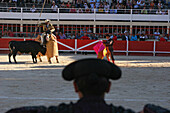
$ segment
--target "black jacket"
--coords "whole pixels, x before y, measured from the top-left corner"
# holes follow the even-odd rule
[[[86,97],[82,98],[75,103],[65,104],[63,103],[58,106],[52,106],[48,107],[40,106],[31,106],[16,108],[10,110],[5,113],[135,113],[135,112],[129,109],[125,109],[122,107],[121,106],[117,107],[111,104],[109,105],[105,103],[104,99],[97,97],[92,96],[90,97]]]
[[[102,43],[107,47],[108,47],[110,52],[113,52],[113,42],[114,44],[113,38],[112,40],[111,38],[107,40]]]

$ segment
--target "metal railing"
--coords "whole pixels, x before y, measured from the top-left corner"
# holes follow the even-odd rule
[[[30,8],[26,8],[8,7],[1,7],[0,10],[0,19],[15,19],[22,20],[27,19],[25,20],[34,19],[44,19],[48,18],[56,20],[92,20],[96,21],[101,20],[109,20],[128,21],[159,21],[168,22],[169,24],[170,18],[170,10],[164,9],[162,9],[162,12],[158,12],[158,9],[154,9],[151,11],[148,9],[147,8],[145,13],[142,12],[142,9],[108,9],[110,10],[102,9],[94,9],[72,8],[57,8],[56,11],[52,11],[54,10],[50,8],[44,8],[41,17],[39,17],[41,10],[41,8],[36,8],[35,12],[32,12]]]

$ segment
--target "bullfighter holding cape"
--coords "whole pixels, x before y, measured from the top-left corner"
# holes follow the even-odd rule
[[[108,61],[110,61],[110,57],[112,61],[112,63],[114,63],[113,50],[113,44],[114,42],[112,38],[110,38],[110,37],[107,33],[106,38],[107,40],[102,41],[98,41],[100,42],[93,47],[93,48],[95,51],[97,55],[97,58],[102,59],[106,56]]]

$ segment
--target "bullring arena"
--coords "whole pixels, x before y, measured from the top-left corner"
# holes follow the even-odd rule
[[[0,80],[0,113],[4,113],[9,109],[22,106],[34,106],[45,105],[43,106],[57,105],[63,102],[66,103],[75,102],[78,100],[78,96],[74,91],[72,82],[64,81],[61,76],[61,73],[64,67],[73,61],[84,58],[95,58],[98,56],[94,53],[93,46],[101,40],[105,40],[105,34],[116,36],[117,40],[113,46],[115,54],[115,64],[121,68],[122,72],[122,79],[115,81],[111,81],[112,83],[111,91],[105,97],[107,104],[111,103],[117,106],[122,106],[126,108],[131,108],[137,112],[142,110],[145,104],[149,103],[161,106],[170,109],[170,4],[169,0],[162,0],[162,3],[158,5],[158,3],[153,4],[152,1],[156,2],[157,0],[141,0],[142,2],[139,8],[136,8],[136,2],[131,2],[135,0],[96,0],[96,4],[100,4],[107,7],[103,9],[95,7],[85,9],[84,4],[79,4],[84,7],[77,6],[72,10],[69,8],[63,8],[63,4],[54,2],[53,5],[59,5],[52,8],[51,5],[53,0],[43,0],[45,3],[39,2],[42,0],[25,0],[13,2],[17,0],[0,0]],[[52,59],[53,64],[49,64],[46,57],[42,58],[43,62],[33,63],[30,55],[25,54],[16,56],[18,64],[13,63],[9,65],[7,52],[9,53],[8,43],[12,40],[22,41],[35,39],[37,35],[44,33],[42,26],[37,29],[38,24],[43,23],[45,19],[50,19],[55,29],[55,34],[60,37],[57,38],[60,54],[59,59],[60,63],[56,63],[55,58]],[[82,36],[86,36],[86,32],[90,40],[80,40]],[[82,52],[87,51],[88,55],[80,54],[73,54],[73,52]],[[66,1],[70,1],[71,5],[75,5],[72,0],[60,0],[66,5]],[[127,1],[122,4],[120,9],[118,1]],[[131,35],[136,35],[136,39],[132,41]],[[62,37],[63,33],[67,36],[64,40]],[[105,1],[109,1],[109,4],[105,5]],[[130,4],[127,8],[125,4]],[[76,0],[80,2],[85,0]],[[117,1],[116,3],[112,3],[112,1]],[[89,2],[94,0],[86,0]],[[30,3],[30,1],[34,1],[34,3]],[[163,42],[159,40],[163,38]],[[154,8],[151,7],[151,2]]]
[[[60,63],[55,63],[55,59],[52,59],[53,63],[49,64],[46,59],[46,57],[43,57],[43,62],[39,62],[33,65],[32,60],[30,55],[21,55],[16,57],[19,64],[9,64],[7,54],[0,54],[0,113],[3,113],[11,108],[22,106],[43,105],[48,106],[53,105],[57,105],[62,102],[68,103],[71,101],[75,102],[78,98],[77,94],[74,92],[72,82],[68,82],[63,80],[61,76],[62,69],[68,64],[76,60],[84,58],[96,58],[96,54],[90,54],[84,55],[80,54],[64,53],[66,54],[61,53],[59,57]],[[117,106],[121,105],[126,108],[130,108],[136,111],[140,111],[145,104],[150,103],[162,106],[169,109],[170,101],[170,57],[152,56],[121,56],[117,55],[115,57],[117,65],[121,67],[123,75],[121,79],[117,81],[112,81],[112,85],[110,93],[106,94],[106,99],[107,103],[112,103]]]

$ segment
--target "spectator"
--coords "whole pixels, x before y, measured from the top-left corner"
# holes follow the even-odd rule
[[[60,8],[66,8],[66,6],[64,2],[64,0],[60,6]]]
[[[76,39],[80,39],[81,37],[80,33],[77,33],[76,38]]]
[[[57,30],[56,34],[55,34],[57,39],[61,39],[60,38],[58,31]]]
[[[165,29],[163,29],[162,34],[165,34],[167,37],[167,30]]]
[[[26,3],[33,3],[32,0],[26,0]],[[18,2],[19,0],[17,0]],[[21,0],[20,0],[21,1]],[[25,1],[25,0],[24,0]]]
[[[91,8],[94,8],[95,2],[95,0],[90,0],[90,4]]]
[[[98,8],[100,4],[100,0],[96,0],[96,5],[95,3],[96,7],[97,8]]]
[[[120,2],[117,3],[115,8],[117,9],[121,9],[120,8],[121,5],[118,3]]]
[[[80,30],[80,34],[83,36],[86,31],[86,30],[85,26],[84,28]]]
[[[165,33],[163,33],[159,40],[160,41],[165,41],[163,42],[168,41],[168,39]]]
[[[77,11],[77,13],[83,13],[82,7],[81,9],[80,7]]]
[[[115,36],[119,36],[117,35],[119,34],[117,30],[115,30],[114,33]]]
[[[72,32],[70,38],[71,39],[75,39],[75,34],[74,36]]]
[[[135,0],[133,3],[133,7],[134,9],[138,9],[139,7],[139,6]]]
[[[62,32],[61,31],[59,37],[60,35],[60,39],[67,39],[66,35]]]
[[[33,13],[37,11],[37,8],[36,10],[35,5],[33,5],[31,9],[30,7],[30,11]]]
[[[117,41],[117,37],[113,32],[113,41]]]
[[[16,12],[17,11],[17,7],[9,7],[8,10],[8,12]]]
[[[105,33],[109,34],[109,28],[108,27],[104,29]]]
[[[123,0],[117,0],[117,4],[123,4]]]
[[[55,3],[55,1],[52,2],[51,10],[52,8],[52,13],[57,13],[58,7]]]
[[[126,14],[126,5],[125,7],[122,3],[120,6],[121,6],[119,12],[119,14]]]
[[[80,39],[85,40],[90,40],[90,39],[87,35],[87,33],[84,33],[84,37],[83,35]]]
[[[146,31],[145,35],[149,38],[150,38],[151,34],[150,29],[147,28]],[[152,32],[152,34],[153,34],[153,33]]]
[[[88,3],[84,3],[84,8],[87,9],[89,8],[87,4]]]
[[[71,34],[67,34],[67,39],[71,39]]]
[[[23,7],[25,3],[24,4],[24,0],[17,0],[17,7],[19,7],[20,6],[20,2],[22,2],[21,6],[22,4]]]
[[[126,4],[126,8],[128,9],[132,9],[132,2],[131,4],[130,0],[128,0],[128,2]]]
[[[146,2],[142,0],[140,6],[141,10],[143,7],[146,7],[145,3]]]
[[[162,9],[163,7],[163,5],[160,0],[159,1],[158,6],[157,4],[158,9]]]
[[[154,0],[152,1],[156,4],[158,4],[159,0]]]
[[[106,8],[105,10],[105,14],[108,14],[109,13],[109,9]]]
[[[138,8],[140,8],[141,2],[141,0],[137,0],[136,4],[138,5]]]
[[[99,7],[104,9],[103,3],[101,1]]]
[[[76,5],[79,0],[72,0],[72,4],[71,2],[72,5]]]
[[[159,41],[164,42],[166,42],[166,39],[162,37],[159,39]]]
[[[8,32],[8,36],[10,37],[14,37],[14,35],[12,31],[10,29]]]
[[[154,4],[153,0],[150,2],[150,8],[154,9],[155,4]]]
[[[69,0],[66,5],[66,8],[71,8],[71,5]]]
[[[2,35],[3,37],[7,37],[8,35],[8,31],[6,27]]]
[[[146,7],[143,7],[142,11],[141,9],[141,14],[147,14],[148,13]]]
[[[157,29],[156,32],[154,32],[155,39],[159,39],[160,35],[159,29]]]
[[[117,37],[113,32],[112,36],[110,36],[111,40],[112,38],[114,42],[115,41],[117,40]]]
[[[97,13],[98,11],[98,9],[96,9],[96,5],[93,6],[95,7],[91,8],[91,12],[94,13],[94,9]]]
[[[86,13],[90,13],[92,11],[88,8],[86,8],[85,11]]]
[[[150,7],[148,11],[149,14],[155,14],[156,13],[152,7]]]
[[[69,9],[66,9],[66,5],[65,5],[64,1],[63,1],[60,6],[59,9],[60,7],[60,13],[69,13]]]
[[[77,0],[77,3],[75,4],[76,6],[76,8],[80,8],[81,6],[81,0]]]
[[[11,0],[14,2],[12,3],[17,3],[17,0]]]
[[[117,38],[122,38],[122,32],[120,30],[117,35]]]
[[[81,1],[80,8],[85,8],[84,5],[84,1]]]
[[[104,13],[104,11],[102,7],[99,7],[98,12],[100,13]]]
[[[161,15],[162,15],[162,12],[160,8],[156,11],[156,14]]]
[[[117,14],[117,9],[113,8],[115,7],[113,5],[110,10],[110,14]]]
[[[131,37],[130,41],[137,41],[137,36],[133,33]]]
[[[87,32],[88,34],[92,33],[91,29],[89,28],[88,27]]]
[[[94,40],[98,40],[98,37],[94,34],[96,33],[92,33],[91,39]]]
[[[72,13],[76,13],[77,12],[74,5],[72,5],[72,7],[69,12]]]
[[[123,37],[122,35],[122,40],[124,40],[129,41],[130,39],[128,33],[128,31],[125,31]]]
[[[105,1],[104,7],[105,11],[107,8],[109,11],[110,7],[109,4],[106,2]]]
[[[162,15],[167,15],[166,11],[164,10],[166,9],[162,9]]]
[[[140,41],[145,41],[146,39],[145,35],[142,33],[140,36]]]

